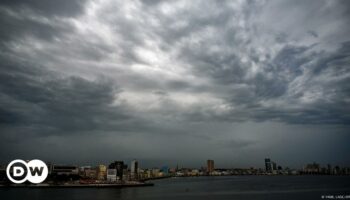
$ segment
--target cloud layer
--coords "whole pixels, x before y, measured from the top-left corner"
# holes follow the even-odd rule
[[[275,157],[286,164],[292,164],[284,157],[288,155],[295,165],[315,159],[321,162],[350,163],[345,155],[349,150],[344,141],[349,140],[350,108],[350,30],[349,3],[345,1],[301,1],[293,2],[265,1],[180,1],[167,2],[157,1],[62,1],[55,3],[34,0],[30,1],[3,1],[0,5],[0,22],[3,27],[0,32],[1,57],[0,80],[0,105],[1,153],[2,161],[10,160],[14,157],[42,157],[48,160],[64,162],[106,162],[112,159],[122,158],[127,160],[136,157],[144,161],[146,165],[182,163],[195,166],[201,165],[208,158],[215,159],[224,166],[241,165],[260,165],[265,156]],[[311,150],[302,156],[290,156],[296,150],[291,146],[279,146],[287,138],[291,139],[293,145],[300,145]],[[330,142],[326,148],[324,140]]]

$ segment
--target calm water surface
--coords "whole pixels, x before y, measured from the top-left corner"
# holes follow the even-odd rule
[[[31,199],[44,200],[52,199],[55,200],[75,200],[79,199],[92,200],[132,200],[147,199],[158,200],[189,199],[263,199],[321,199],[322,195],[350,195],[350,176],[233,176],[229,177],[203,177],[181,178],[172,178],[153,181],[156,185],[152,187],[124,188],[122,189],[104,188],[65,188],[59,189],[55,188],[47,189],[16,188],[0,189],[0,199],[9,200]]]

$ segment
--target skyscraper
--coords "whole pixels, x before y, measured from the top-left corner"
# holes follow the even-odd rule
[[[270,158],[265,158],[265,168],[266,172],[272,172],[272,164]]]
[[[121,180],[123,179],[123,175],[124,163],[123,161],[116,161],[112,163],[111,163],[108,168],[111,169],[116,169],[116,172],[117,180]]]
[[[211,174],[214,170],[214,160],[207,160],[207,173]]]
[[[274,162],[272,162],[272,170],[277,170],[277,164]]]
[[[138,162],[137,160],[133,160],[131,163],[131,178],[133,179],[137,179],[138,175]]]

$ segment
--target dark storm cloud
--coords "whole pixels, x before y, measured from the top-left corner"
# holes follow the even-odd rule
[[[86,1],[80,0],[69,0],[53,1],[31,0],[24,1],[20,0],[3,0],[0,5],[3,7],[9,8],[17,11],[20,10],[24,10],[28,9],[40,15],[48,16],[73,17],[82,13],[84,9],[84,3],[86,3]]]
[[[207,155],[224,159],[234,151],[245,153],[260,160],[254,152],[274,152],[272,146],[278,146],[280,140],[273,138],[280,133],[293,137],[292,128],[299,127],[295,144],[314,142],[313,149],[319,149],[330,136],[326,132],[339,132],[331,145],[349,138],[344,133],[349,130],[350,116],[349,66],[350,62],[349,5],[346,1],[300,1],[296,2],[264,1],[175,1],[171,2],[157,1],[41,1],[33,0],[28,1],[1,1],[0,6],[0,23],[3,27],[0,32],[1,49],[0,90],[0,113],[1,143],[12,156],[35,154],[41,156],[39,145],[47,148],[51,145],[62,160],[69,151],[57,150],[62,146],[78,151],[68,159],[75,160],[90,145],[88,152],[96,160],[102,155],[103,159],[114,159],[105,151],[118,152],[118,156],[135,157],[156,162],[167,159],[163,152],[177,159],[183,159],[192,164],[194,156],[205,160]],[[322,131],[322,138],[314,140],[310,137],[302,138],[304,133],[316,134]],[[218,151],[207,151],[208,146],[217,147]],[[24,135],[31,135],[31,139],[23,140]],[[242,163],[252,162],[247,157]],[[177,149],[177,153],[168,149]],[[293,151],[285,147],[287,152]]]
[[[127,129],[123,124],[127,124],[131,117],[122,109],[112,105],[116,95],[119,89],[109,80],[99,79],[92,81],[77,77],[65,77],[56,73],[37,66],[32,66],[28,63],[14,63],[3,58],[1,78],[2,83],[0,87],[1,95],[1,103],[2,107],[0,115],[2,126],[27,126],[29,130],[36,127],[38,134],[71,134],[75,132],[93,131],[98,130],[102,131],[111,130],[115,131],[120,130]]]
[[[278,41],[281,34],[288,38],[288,33],[278,33],[268,36],[279,45],[283,45],[273,57],[267,52],[258,52],[257,50],[244,47],[255,45],[254,41],[234,36],[242,34],[242,29],[238,28],[227,29],[222,32],[217,32],[204,38],[194,45],[189,42],[181,50],[178,58],[183,60],[192,67],[192,72],[201,76],[209,77],[217,84],[225,84],[227,89],[232,96],[224,98],[235,108],[233,112],[217,117],[213,117],[220,120],[224,119],[236,121],[252,120],[257,121],[275,120],[290,123],[336,123],[345,124],[349,123],[347,104],[350,95],[342,90],[347,87],[345,83],[349,81],[348,77],[342,77],[330,72],[337,71],[348,75],[349,58],[348,45],[347,41],[339,44],[339,48],[334,52],[318,52],[314,50],[320,45],[314,42],[307,45],[291,45],[284,40]],[[244,62],[240,53],[236,51],[236,47],[247,51],[246,55],[251,62]],[[292,92],[295,83],[302,80],[300,91],[296,94]],[[254,9],[242,13],[242,19],[249,18]],[[221,27],[228,23],[223,19],[223,23],[215,23],[215,26]],[[205,27],[211,27],[210,22],[203,27],[202,35],[206,35]],[[322,74],[312,73],[318,70],[328,71]],[[256,34],[248,28],[245,34]],[[334,92],[335,88],[341,88],[340,92]],[[264,33],[260,31],[260,37],[264,37]],[[265,56],[264,60],[260,60],[260,56]],[[316,8],[320,4],[312,4]],[[317,81],[321,75],[323,80]],[[241,84],[245,87],[235,87]],[[326,77],[333,79],[329,82]],[[284,105],[277,104],[278,100]],[[196,114],[200,117],[201,111]],[[344,98],[338,98],[339,94]],[[215,46],[219,49],[214,51]],[[314,84],[319,84],[316,88]],[[308,98],[313,99],[308,102]]]
[[[350,95],[348,86],[349,77],[340,78],[338,73],[349,74],[349,43],[345,42],[339,50],[331,54],[322,54],[304,56],[303,53],[306,49],[298,47],[288,47],[277,54],[276,58],[272,64],[277,66],[272,72],[275,74],[273,79],[268,79],[262,74],[258,74],[254,80],[246,83],[249,87],[251,92],[246,95],[239,90],[237,91],[233,90],[233,93],[239,92],[237,96],[231,99],[233,105],[241,105],[247,115],[245,117],[259,121],[270,120],[275,120],[290,123],[333,124],[349,124],[350,120],[349,115],[350,111],[347,106]],[[298,92],[293,92],[289,91],[293,86],[283,74],[287,74],[293,77],[301,77],[301,66],[314,60],[318,60],[314,63],[308,65],[309,74],[303,81],[302,88],[298,88]],[[266,106],[261,102],[273,101],[277,99],[282,100],[283,107],[279,104]],[[303,102],[303,97],[313,99],[309,102]],[[325,75],[332,81],[322,80],[326,77],[319,77]],[[323,75],[320,71],[324,71]],[[236,115],[233,111],[232,115]]]
[[[209,55],[205,53],[199,57],[190,53],[185,55],[194,60],[190,61],[199,73],[205,73],[218,83],[230,84],[227,87],[232,96],[226,100],[234,106],[238,108],[229,114],[225,115],[228,120],[238,121],[251,119],[258,121],[275,120],[290,123],[333,123],[348,124],[350,120],[348,113],[350,112],[347,105],[350,96],[347,84],[349,77],[345,76],[344,78],[338,77],[338,73],[349,74],[349,42],[345,42],[335,53],[303,54],[315,45],[308,47],[299,47],[287,46],[280,51],[271,62],[267,63],[262,62],[258,65],[265,66],[264,71],[257,73],[253,79],[244,80],[244,78],[249,72],[246,65],[236,60],[237,64],[228,59],[218,60],[216,55]],[[298,88],[299,92],[295,93],[289,91],[293,86],[292,81],[303,77],[303,73],[310,70],[303,81],[302,88]],[[322,93],[322,97],[318,96],[311,102],[306,103],[302,102],[303,97],[308,98],[315,98],[311,95],[318,95]],[[282,107],[280,104],[265,106],[264,103],[276,100],[282,101]],[[323,80],[319,80],[322,76],[327,76],[331,81]],[[245,85],[243,87],[233,87],[237,83]],[[217,119],[221,120],[226,118],[220,115]],[[301,66],[308,64],[307,69]],[[191,114],[189,118],[196,118]],[[291,105],[295,105],[295,108],[290,108]],[[311,96],[307,97],[310,91]],[[270,74],[269,77],[265,74]]]
[[[256,141],[239,140],[235,140],[233,139],[231,140],[227,140],[220,142],[220,146],[221,145],[223,146],[234,150],[237,149],[247,148],[256,144]]]
[[[2,67],[3,71],[0,75],[2,83],[0,87],[1,95],[0,103],[1,107],[0,118],[0,123],[3,128],[12,128],[19,127],[23,128],[23,133],[27,131],[39,135],[58,135],[85,134],[98,131],[105,132],[111,131],[117,134],[122,131],[127,132],[139,131],[141,130],[145,133],[159,134],[161,132],[174,132],[177,130],[166,130],[166,124],[162,127],[157,126],[157,123],[153,123],[142,119],[136,116],[129,110],[120,105],[114,105],[114,101],[118,100],[118,93],[122,92],[117,83],[107,77],[100,77],[94,80],[88,80],[83,78],[72,76],[67,77],[63,74],[50,70],[48,70],[41,66],[36,66],[31,63],[25,63],[15,62],[2,57],[3,64]],[[153,92],[158,95],[166,95],[166,93],[161,91]]]
[[[2,42],[8,41],[14,39],[21,39],[21,37],[30,37],[32,36],[37,37],[43,40],[51,40],[55,37],[61,37],[65,32],[69,32],[74,28],[68,24],[62,24],[59,18],[67,18],[79,15],[84,11],[84,1],[42,1],[38,0],[22,1],[10,1],[5,0],[0,3],[0,23],[3,27],[0,32],[0,38]]]

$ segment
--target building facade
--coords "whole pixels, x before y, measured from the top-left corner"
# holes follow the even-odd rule
[[[131,179],[138,179],[138,162],[137,160],[133,160],[131,163],[130,174],[131,172]]]
[[[111,182],[115,182],[117,179],[117,170],[115,169],[107,169],[107,177],[106,175],[107,181]]]
[[[272,166],[271,159],[269,158],[265,158],[265,171],[269,173],[273,172],[272,171]]]
[[[116,169],[116,176],[117,180],[121,180],[119,181],[123,180],[124,169],[127,167],[125,166],[123,161],[114,161],[116,162],[111,163],[108,168],[109,169]]]
[[[97,168],[97,179],[100,180],[106,180],[107,172],[107,167],[104,165],[99,165]]]
[[[214,160],[207,160],[207,173],[209,174],[213,173],[215,168],[214,165]]]

